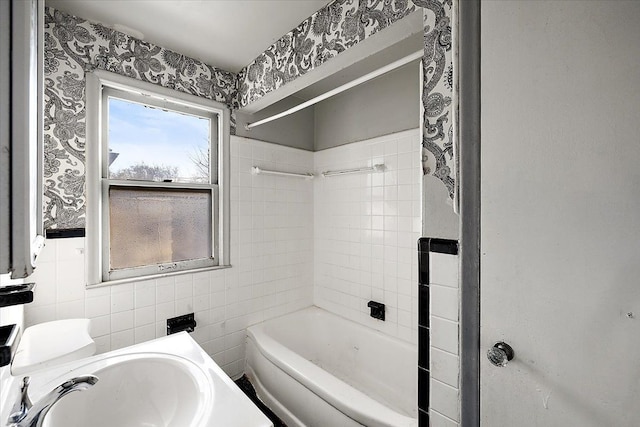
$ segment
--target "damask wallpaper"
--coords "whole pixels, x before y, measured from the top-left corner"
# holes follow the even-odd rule
[[[423,115],[423,174],[433,175],[442,181],[447,188],[450,198],[454,198],[455,188],[454,129],[452,102],[454,79],[452,40],[452,28],[453,0],[436,0],[432,1],[414,0],[417,5],[423,7],[424,25],[423,87],[422,93]]]
[[[44,147],[44,228],[84,228],[85,222],[85,73],[98,68],[231,105],[236,96],[236,75],[216,68],[180,54],[139,40],[119,32],[48,7],[45,11],[45,59],[44,68],[45,82],[44,106],[45,124]]]
[[[451,109],[453,80],[451,19],[452,15],[452,0],[335,0],[311,16],[277,41],[238,74],[238,103],[240,107],[248,105],[270,92],[301,76],[347,49],[422,7],[424,16],[424,38],[425,44],[423,66],[424,75],[423,88],[424,122],[423,145],[423,171],[440,179],[448,189],[450,196],[454,196],[453,141],[453,125]]]
[[[272,91],[301,76],[363,40],[415,11],[416,7],[412,1],[406,0],[335,0],[308,18],[273,44],[238,74],[238,103],[240,107],[246,106]]]
[[[435,175],[444,183],[453,198],[454,191],[452,97],[453,77],[451,28],[452,0],[335,0],[314,14],[271,46],[237,75],[203,63],[199,61],[48,7],[45,13],[45,167],[44,176],[45,228],[84,228],[85,200],[84,184],[85,174],[85,72],[99,68],[225,103],[233,109],[250,103],[302,75],[352,46],[422,7],[424,16],[423,107],[424,121],[423,144],[423,173]],[[235,116],[232,111],[232,130]]]

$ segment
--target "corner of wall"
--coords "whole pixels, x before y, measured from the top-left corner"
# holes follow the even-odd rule
[[[431,175],[424,175],[422,182],[422,194],[423,226],[422,235],[425,236],[447,239],[458,240],[459,236],[460,219],[459,215],[454,212],[453,204],[453,200],[450,196],[448,190],[439,179]]]

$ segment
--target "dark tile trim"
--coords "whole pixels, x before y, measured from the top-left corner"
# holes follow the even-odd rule
[[[418,408],[428,413],[429,407],[429,402],[430,380],[430,373],[426,370],[418,367]]]
[[[46,230],[46,238],[49,239],[76,238],[74,237],[85,237],[85,228],[72,228],[70,229],[50,229]]]
[[[418,251],[421,252],[428,252],[429,250],[429,243],[431,239],[431,238],[426,237],[422,237],[418,239]]]
[[[418,281],[420,285],[429,286],[429,251],[418,251]]]
[[[430,327],[429,311],[430,291],[429,285],[418,285],[418,308],[419,312],[418,319],[418,325],[424,327]]]
[[[419,420],[418,426],[421,427],[428,427],[430,426],[429,421],[429,416],[428,412],[421,409],[419,409],[418,422]]]
[[[459,245],[457,240],[446,239],[436,238],[422,237],[418,239],[418,252],[421,253],[429,253],[427,252],[441,253],[454,255],[458,255],[459,251]]]
[[[429,244],[429,252],[448,254],[453,255],[458,255],[458,241],[456,240],[443,239],[431,238]]]
[[[428,412],[430,403],[429,398],[430,376],[429,368],[430,360],[430,332],[429,327],[430,307],[429,300],[430,302],[429,254],[430,252],[454,255],[458,255],[459,246],[458,241],[454,240],[436,238],[422,237],[417,241],[418,257],[418,309],[419,313],[418,318],[418,391],[419,425],[420,427],[429,425],[429,419]]]
[[[256,393],[255,389],[245,374],[242,377],[235,381],[235,383],[240,389],[258,408],[269,420],[273,423],[274,427],[287,427],[283,421],[279,419],[277,415],[260,400]],[[241,416],[240,412],[237,416]]]
[[[418,339],[418,367],[429,371],[430,357],[430,332],[429,328],[419,326]]]

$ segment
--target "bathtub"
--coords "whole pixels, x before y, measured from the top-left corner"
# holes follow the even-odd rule
[[[379,427],[417,427],[417,350],[414,346],[328,312],[317,307],[310,307],[294,313],[249,327],[247,331],[247,363],[245,372],[253,384],[259,397],[289,426],[345,427],[358,426]]]

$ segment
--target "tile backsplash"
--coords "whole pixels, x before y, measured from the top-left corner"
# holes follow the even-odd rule
[[[87,317],[92,319],[92,334],[98,345],[98,351],[104,352],[166,335],[166,318],[194,312],[198,326],[192,336],[232,378],[244,370],[244,349],[245,329],[248,325],[311,305],[313,294],[313,184],[309,181],[251,174],[251,166],[309,172],[313,166],[313,153],[239,137],[231,137],[231,268],[173,276],[120,285],[85,289],[85,245],[85,238],[49,239],[39,259],[33,278],[38,284],[33,303],[25,306],[26,325],[64,318]]]
[[[314,238],[314,302],[318,306],[412,343],[417,343],[417,257],[415,245],[421,231],[421,209],[420,132],[415,129],[329,149],[315,153],[315,172],[319,175],[322,171],[349,169],[384,164],[385,172],[326,177],[319,176],[314,182],[314,207],[315,215]],[[370,299],[386,304],[386,318],[384,322],[370,318],[367,303]]]
[[[92,319],[92,334],[101,353],[166,335],[166,318],[194,312],[197,326],[192,336],[230,376],[237,377],[244,369],[245,328],[249,325],[314,304],[407,341],[417,343],[417,257],[414,247],[421,230],[420,131],[415,129],[314,153],[235,136],[231,140],[231,268],[179,275],[119,285],[85,289],[85,237],[48,239],[33,278],[38,284],[33,303],[25,306],[26,325],[64,318],[85,317]],[[385,172],[322,178],[321,171],[366,166],[385,163]],[[315,180],[251,174],[252,166],[287,172],[316,172]],[[367,303],[370,299],[386,304],[386,321],[371,319]]]
[[[431,345],[430,358],[430,379],[429,418],[433,426],[458,426],[460,417],[460,392],[459,388],[460,366],[459,331],[459,291],[458,266],[459,258],[457,254],[434,251],[433,244],[429,256],[430,320]]]

